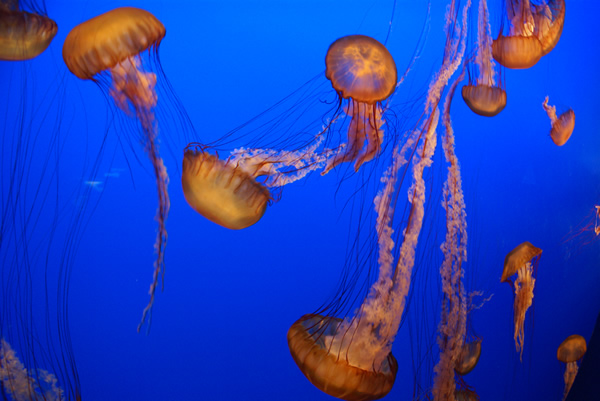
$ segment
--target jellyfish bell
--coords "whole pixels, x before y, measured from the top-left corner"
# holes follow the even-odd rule
[[[557,350],[557,359],[565,363],[575,362],[581,359],[585,354],[587,350],[587,345],[586,341],[584,337],[580,335],[574,334],[566,338],[559,346]]]
[[[500,36],[493,41],[492,52],[494,59],[507,68],[516,69],[526,69],[535,65],[542,58],[542,45],[538,38],[534,36]]]
[[[547,95],[542,105],[548,116],[551,122],[551,127],[550,136],[553,142],[558,146],[563,146],[569,139],[573,133],[575,121],[575,113],[571,108],[557,117],[556,111],[556,107],[548,105],[549,98]]]
[[[516,247],[505,256],[504,267],[500,282],[508,282],[511,276],[517,273],[518,269],[526,263],[540,256],[542,252],[542,250],[536,247],[529,242],[525,241]]]
[[[287,335],[289,349],[294,360],[302,372],[315,387],[328,394],[347,401],[364,401],[382,398],[393,388],[398,368],[397,362],[391,351],[382,362],[380,366],[364,366],[357,360],[352,360],[351,353],[347,353],[343,350],[337,353],[330,350],[333,339],[343,319],[326,317],[314,314],[310,314],[302,317],[291,326]]]
[[[472,111],[479,115],[487,117],[492,117],[500,113],[506,106],[507,99],[505,90],[499,87],[483,85],[464,85],[461,91],[462,95],[465,102]]]
[[[31,59],[36,57],[46,50],[53,39],[57,32],[57,24],[46,15],[24,11],[19,9],[18,3],[16,2],[0,3],[0,60],[11,61],[21,61]]]
[[[534,33],[535,22],[530,5],[529,0],[507,0],[506,5],[506,10],[509,26],[509,30],[508,35],[501,34],[493,41],[492,48],[492,53],[495,60],[502,65],[508,68],[515,69],[526,69],[531,67],[539,61],[543,54],[543,46],[539,39]]]
[[[248,173],[234,163],[222,160],[201,148],[188,148],[184,152],[182,175],[182,185],[185,198],[189,205],[196,211],[208,219],[224,227],[232,229],[242,229],[253,225],[262,217],[271,198],[269,190],[258,182]]]
[[[578,372],[578,367],[577,362],[584,356],[587,351],[587,344],[585,338],[580,335],[574,334],[566,338],[559,346],[557,350],[557,359],[566,364],[566,367],[564,375],[565,387],[563,395],[563,400],[565,400],[573,384]]]
[[[397,81],[397,72],[395,63],[391,55],[384,45],[375,39],[364,35],[350,35],[338,39],[331,44],[326,55],[326,76],[331,82],[333,87],[339,92],[341,97],[347,99],[352,99],[358,102],[372,104],[388,98],[394,91]]]
[[[138,8],[128,7],[121,7],[107,12],[82,23],[71,30],[68,35],[63,46],[63,58],[70,71],[76,76],[82,79],[92,79],[95,75],[111,69],[125,60],[135,56],[151,47],[157,47],[160,43],[166,32],[164,25],[153,15],[147,11]]]
[[[362,35],[350,35],[338,39],[330,45],[326,55],[326,76],[340,96],[340,102],[344,99],[348,99],[346,113],[352,118],[348,130],[348,144],[328,164],[323,174],[334,168],[341,163],[355,161],[355,172],[359,169],[362,164],[371,160],[380,152],[383,136],[383,110],[380,104],[394,92],[397,82],[397,69],[393,58],[385,46],[373,38]]]
[[[574,129],[575,119],[575,112],[571,109],[560,115],[557,121],[553,124],[551,129],[550,136],[552,140],[557,146],[561,146],[565,144],[569,139],[572,134]]]
[[[464,344],[458,360],[455,366],[455,371],[461,375],[465,375],[469,373],[474,369],[478,362],[480,358],[481,354],[481,338]]]

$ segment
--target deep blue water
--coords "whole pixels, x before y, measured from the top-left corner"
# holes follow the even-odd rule
[[[332,400],[309,383],[294,363],[287,348],[286,331],[302,315],[314,311],[334,293],[356,231],[356,217],[361,208],[371,209],[377,170],[366,165],[354,176],[346,165],[322,178],[318,173],[286,187],[257,224],[239,232],[220,227],[194,212],[185,201],[180,185],[182,152],[188,140],[209,143],[262,112],[316,76],[322,91],[312,99],[322,107],[303,113],[291,106],[288,119],[320,121],[324,102],[336,99],[323,74],[324,56],[329,44],[342,35],[361,33],[384,42],[392,21],[387,45],[402,75],[419,48],[419,55],[394,99],[400,135],[422,111],[429,80],[443,60],[445,1],[423,1],[398,1],[394,9],[393,1],[129,1],[46,1],[48,14],[60,28],[47,52],[27,63],[0,62],[3,139],[2,189],[5,198],[11,177],[26,177],[20,185],[22,211],[2,213],[21,223],[31,208],[36,223],[28,225],[27,252],[31,285],[11,275],[15,242],[4,239],[2,289],[13,288],[24,309],[31,311],[30,327],[39,349],[52,349],[60,356],[65,345],[57,343],[55,318],[64,320],[63,296],[67,297],[69,340],[85,400]],[[563,391],[563,365],[556,360],[556,347],[570,334],[578,333],[589,339],[600,308],[600,241],[589,231],[577,232],[588,223],[594,225],[594,206],[600,203],[600,76],[600,35],[593,34],[600,6],[594,2],[567,1],[565,28],[557,47],[530,70],[505,70],[508,107],[494,119],[475,116],[457,95],[452,107],[457,154],[461,164],[469,227],[469,260],[465,267],[466,288],[494,296],[472,315],[473,330],[484,340],[481,361],[465,379],[484,400],[559,400]],[[159,49],[161,65],[177,97],[157,101],[177,106],[159,113],[161,149],[171,179],[164,289],[156,297],[149,334],[136,332],[151,280],[154,258],[156,191],[153,170],[137,138],[135,121],[125,119],[104,90],[69,73],[62,60],[62,45],[69,30],[84,20],[123,5],[145,8],[163,22],[168,32]],[[399,368],[395,386],[385,400],[412,400],[416,379],[428,389],[435,357],[435,330],[439,316],[439,272],[443,227],[433,219],[424,225],[408,314],[393,345]],[[513,297],[509,286],[499,282],[505,254],[525,240],[543,249],[537,276],[534,303],[526,324],[525,352],[520,362],[513,339]],[[556,147],[549,138],[550,123],[541,105],[547,94],[560,112],[571,108],[577,113],[574,134],[564,147]],[[439,195],[444,169],[440,147],[428,177],[427,214],[440,217]],[[26,337],[12,331],[17,325],[14,316],[2,319],[2,334],[17,342]],[[500,21],[499,2],[489,1],[494,36]],[[9,171],[16,154],[23,156],[23,171]],[[19,310],[5,293],[1,310]],[[27,367],[51,370],[65,362],[56,359],[47,366]],[[16,126],[18,113],[25,111],[24,127]],[[276,134],[255,132],[264,143]],[[195,129],[180,119],[184,109]],[[266,113],[278,113],[297,98]],[[231,145],[245,147],[248,136]],[[26,144],[16,144],[20,132]]]

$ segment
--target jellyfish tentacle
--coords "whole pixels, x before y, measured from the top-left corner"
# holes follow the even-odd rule
[[[155,49],[160,43],[166,32],[163,24],[152,14],[144,10],[131,7],[123,7],[115,9],[91,19],[77,26],[68,34],[63,47],[63,58],[70,71],[79,78],[95,80],[98,74],[109,74],[111,81],[109,92],[116,106],[129,116],[136,118],[140,123],[143,133],[140,139],[152,164],[156,181],[158,201],[158,206],[155,220],[158,224],[157,236],[154,247],[156,254],[154,265],[153,278],[149,291],[150,299],[142,314],[142,318],[137,328],[139,332],[151,313],[159,278],[162,277],[164,286],[164,256],[167,239],[166,222],[170,207],[168,191],[169,178],[163,161],[159,153],[158,126],[154,110],[158,101],[156,89],[157,77],[154,72],[144,71],[143,64],[140,54],[147,49]]]

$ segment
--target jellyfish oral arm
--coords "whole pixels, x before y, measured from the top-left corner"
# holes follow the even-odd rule
[[[524,330],[525,316],[527,311],[532,304],[534,295],[533,292],[535,284],[535,278],[533,278],[533,265],[528,261],[525,265],[520,267],[517,272],[518,276],[514,283],[515,292],[514,315],[514,337],[516,349],[520,354],[521,361],[524,345]]]
[[[164,276],[163,266],[165,246],[167,241],[166,222],[170,206],[168,191],[169,178],[163,161],[158,152],[157,134],[158,130],[153,109],[157,103],[157,95],[155,90],[156,80],[156,74],[149,72],[145,72],[140,69],[141,61],[136,57],[129,57],[111,69],[112,85],[110,92],[117,106],[127,114],[132,115],[131,108],[132,108],[144,131],[145,150],[151,160],[155,173],[158,197],[158,207],[156,219],[159,225],[155,245],[155,250],[157,257],[154,263],[153,279],[149,290],[150,300],[143,312],[142,318],[138,327],[139,331],[149,315],[154,301],[155,293],[161,270]]]
[[[479,74],[477,80],[477,85],[485,85],[491,87],[495,85],[495,73],[494,69],[495,63],[493,62],[492,51],[492,43],[491,28],[489,20],[487,4],[487,0],[481,0],[479,5],[478,16],[478,45],[475,62],[479,69]]]
[[[562,400],[566,400],[568,394],[573,384],[578,372],[578,365],[576,361],[572,362],[567,362],[564,377],[565,386]]]
[[[547,95],[542,105],[548,116],[550,120],[552,125],[554,125],[558,119],[557,116],[556,112],[556,108],[555,106],[551,106],[548,104],[549,98]]]
[[[509,18],[510,26],[510,36],[532,36],[534,32],[535,23],[529,0],[510,0],[507,4],[507,14]]]
[[[268,149],[252,149],[240,148],[232,151],[227,163],[239,168],[251,177],[255,179],[263,176],[267,177],[263,183],[264,187],[271,188],[281,187],[299,180],[307,176],[310,172],[321,169],[327,164],[327,160],[330,159],[333,152],[329,149],[317,150],[322,144],[324,140],[324,136],[318,136],[314,144],[298,151],[291,151]]]

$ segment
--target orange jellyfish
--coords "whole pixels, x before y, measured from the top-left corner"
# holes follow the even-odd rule
[[[273,199],[270,190],[282,187],[305,177],[308,173],[324,167],[330,152],[318,154],[315,149],[321,145],[322,139],[310,147],[297,151],[281,151],[270,149],[235,149],[226,160],[219,159],[218,155],[211,155],[204,145],[189,143],[184,152],[182,175],[182,188],[188,204],[197,212],[208,219],[224,227],[231,229],[243,229],[256,223],[264,214],[267,206]]]
[[[481,354],[481,339],[477,339],[475,340],[464,344],[460,353],[459,359],[458,359],[454,368],[457,373],[461,375],[465,375],[469,373],[474,369],[478,362],[480,358]]]
[[[432,164],[437,141],[436,132],[440,117],[438,106],[442,91],[446,88],[448,81],[462,63],[465,49],[464,37],[452,37],[456,23],[454,0],[447,14],[446,31],[449,35],[442,65],[430,84],[422,120],[409,134],[405,142],[396,146],[393,152],[391,163],[381,179],[383,186],[375,198],[376,225],[374,232],[377,236],[379,274],[353,315],[340,319],[329,314],[340,313],[342,299],[335,299],[326,314],[318,313],[304,315],[291,326],[287,336],[290,352],[297,365],[310,382],[323,392],[345,400],[362,401],[378,399],[384,396],[392,389],[397,373],[397,361],[390,351],[399,328],[410,286],[416,248],[423,223],[426,192],[424,170]],[[412,183],[408,195],[410,206],[409,214],[404,226],[394,229],[395,193],[402,185],[402,179],[408,171],[400,169],[404,166],[412,169]],[[469,1],[462,16],[466,17]]]
[[[371,160],[379,153],[383,139],[383,128],[384,122],[381,102],[388,98],[394,92],[397,81],[397,71],[395,63],[391,55],[384,45],[370,37],[362,35],[351,35],[340,38],[331,44],[326,55],[326,77],[330,80],[333,87],[338,93],[341,106],[343,99],[349,99],[344,110],[351,118],[348,130],[348,142],[333,159],[328,162],[323,174],[334,168],[341,163],[355,161],[355,172],[359,169],[362,164]]]
[[[561,343],[557,350],[557,359],[566,364],[566,369],[564,375],[565,387],[563,395],[563,400],[565,400],[572,386],[578,371],[578,367],[577,362],[583,357],[587,350],[587,345],[584,337],[575,334],[568,337]]]
[[[56,34],[58,29],[56,23],[42,12],[36,13],[32,13],[20,10],[18,0],[5,0],[0,3],[0,60],[13,61],[28,60],[36,57],[44,51],[49,45]]]
[[[548,105],[549,98],[547,95],[542,105],[548,116],[551,122],[551,126],[550,136],[553,142],[558,146],[564,145],[569,139],[574,129],[575,119],[575,115],[574,110],[570,109],[563,113],[558,118],[556,112],[556,107]]]
[[[242,229],[254,224],[262,217],[271,198],[269,191],[248,174],[234,165],[221,160],[216,156],[202,150],[189,149],[185,151],[183,162],[182,179],[182,184],[184,195],[189,205],[196,211],[210,220],[224,227],[232,229]]]
[[[523,242],[506,255],[505,259],[501,282],[509,282],[513,288],[515,297],[514,304],[514,337],[516,349],[520,354],[521,361],[523,352],[524,340],[524,324],[526,312],[532,304],[533,300],[533,292],[535,284],[534,269],[537,271],[537,266],[542,250],[534,246],[529,242]],[[510,277],[517,273],[517,277],[513,283]]]
[[[165,34],[165,27],[155,16],[145,10],[129,7],[115,9],[91,19],[77,26],[68,34],[63,47],[63,58],[70,71],[79,78],[97,81],[110,81],[109,93],[117,106],[127,114],[134,116],[139,120],[143,131],[142,144],[152,163],[156,179],[159,205],[156,217],[159,226],[155,246],[157,256],[154,266],[153,282],[149,288],[150,300],[144,311],[138,330],[139,331],[152,307],[159,275],[162,268],[167,236],[165,225],[170,205],[167,189],[169,178],[158,148],[158,126],[154,111],[158,98],[155,90],[156,74],[144,69],[141,53],[147,50],[155,52]]]
[[[506,13],[508,18],[509,28],[509,32],[506,37],[500,33],[497,39],[493,40],[492,51],[494,59],[507,68],[518,69],[523,69],[530,68],[538,62],[543,54],[543,47],[538,36],[535,35],[535,21],[529,0],[506,0]]]
[[[492,41],[487,4],[487,0],[480,0],[478,14],[478,20],[477,47],[475,56],[476,76],[475,82],[472,80],[471,73],[469,73],[469,84],[462,87],[462,96],[465,102],[472,111],[481,116],[492,117],[496,115],[502,111],[506,105],[507,98],[506,93],[501,84],[497,84],[494,70],[495,64],[492,57]]]
[[[548,54],[557,44],[561,36],[564,24],[565,12],[565,0],[550,0],[545,4],[538,4],[532,5],[533,9],[532,9],[534,21],[534,35],[537,36],[541,43],[542,47],[542,55]]]

